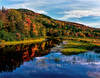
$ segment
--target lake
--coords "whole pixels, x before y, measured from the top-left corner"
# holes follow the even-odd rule
[[[100,53],[95,53],[97,52],[91,51],[74,55],[66,55],[62,54],[60,50],[63,48],[63,41],[57,40],[48,40],[41,43],[29,44],[12,45],[8,46],[0,46],[0,78],[100,78]]]

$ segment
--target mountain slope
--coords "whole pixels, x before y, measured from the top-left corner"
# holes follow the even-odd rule
[[[78,37],[85,37],[100,38],[100,29],[94,28],[89,27],[81,24],[70,22],[62,21],[53,19],[48,16],[42,14],[36,13],[30,10],[24,9],[8,9],[2,8],[4,9],[0,10],[0,40],[11,41],[22,40],[35,38],[49,36],[55,36],[53,37],[60,36],[67,36],[71,37],[69,36]]]

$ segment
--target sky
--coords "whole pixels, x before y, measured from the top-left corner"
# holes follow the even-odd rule
[[[91,27],[100,28],[100,0],[0,0],[0,9],[3,5],[6,8],[16,8],[16,9],[20,8],[24,8],[32,10],[35,12],[47,15],[51,17],[52,18],[65,21],[74,22],[80,23]]]

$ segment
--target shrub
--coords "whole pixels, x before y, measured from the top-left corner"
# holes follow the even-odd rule
[[[0,37],[2,40],[9,41],[14,41],[14,39],[12,35],[12,34],[9,33],[4,31],[5,30],[1,30],[0,33]]]

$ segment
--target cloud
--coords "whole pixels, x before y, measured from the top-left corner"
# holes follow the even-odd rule
[[[94,22],[96,23],[92,22],[93,23],[87,22],[89,23],[81,22],[76,22],[78,23],[86,25],[92,27],[96,28],[100,28],[100,22]]]
[[[47,15],[48,13],[46,11],[43,10],[35,9],[35,8],[33,8],[35,6],[31,7],[30,5],[32,5],[33,2],[24,3],[22,4],[22,3],[19,3],[19,4],[8,5],[7,8],[16,8],[17,10],[18,8],[24,8],[24,9],[28,9],[33,11],[37,13],[44,14]],[[14,0],[14,1],[17,1],[17,0]],[[25,0],[25,1],[28,1],[28,0]],[[19,1],[19,0],[18,1]],[[30,1],[31,1],[31,0]],[[35,5],[36,5],[36,4]]]
[[[88,18],[89,16],[96,17],[94,16],[99,17],[94,19],[97,20],[99,20],[100,16],[99,18],[100,15],[100,0],[53,0],[55,1],[49,0],[0,0],[1,2],[0,1],[0,6],[4,6],[6,9],[6,7],[9,8],[24,8],[32,10],[38,13],[45,14],[53,18],[57,18],[63,20],[70,20],[69,18],[73,18],[77,19],[78,18],[86,17]],[[83,22],[85,21],[81,19],[82,23]],[[88,20],[89,21],[91,19],[88,19]],[[61,14],[58,13],[61,12]],[[96,23],[95,25],[97,26]],[[75,19],[72,20],[73,21]]]
[[[60,19],[66,20],[64,19],[73,18],[79,18],[92,16],[100,16],[100,11],[96,10],[98,11],[88,10],[72,10],[70,11],[65,11],[64,13],[65,15]]]
[[[36,11],[38,12],[36,13],[45,14],[47,15],[48,13],[42,10],[38,10],[40,11]]]

